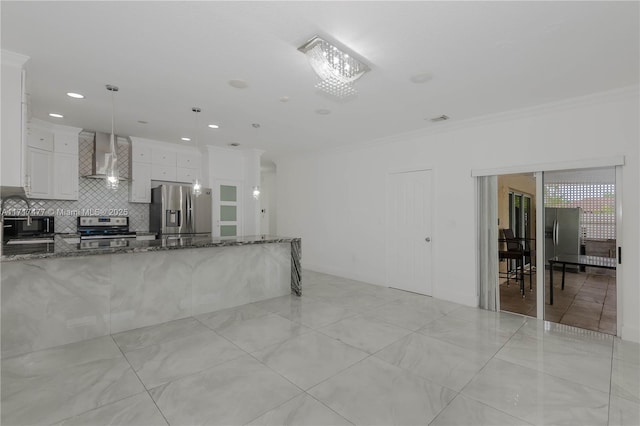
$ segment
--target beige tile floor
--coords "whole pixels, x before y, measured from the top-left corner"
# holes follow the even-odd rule
[[[640,425],[640,346],[609,335],[508,313],[491,312],[333,276],[304,271],[303,298],[287,296],[4,359],[2,361],[1,425],[140,425],[432,425]]]
[[[549,321],[616,335],[616,276],[602,275],[594,273],[576,272],[567,271],[565,277],[565,289],[561,290],[561,271],[554,271],[554,305],[549,305],[549,296],[547,291],[545,306],[545,319]],[[500,298],[501,310],[535,317],[537,308],[535,295],[536,283],[536,273],[532,275],[533,283],[533,290],[529,290],[529,276],[525,274],[525,298],[520,293],[518,285],[512,278],[509,285],[503,279],[500,285]],[[549,270],[545,270],[545,283],[549,283]]]

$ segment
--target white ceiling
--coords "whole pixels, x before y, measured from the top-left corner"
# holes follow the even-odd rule
[[[97,2],[1,1],[1,48],[27,55],[32,116],[50,121],[49,111],[65,114],[60,123],[101,131],[110,130],[110,96],[103,86],[109,83],[121,87],[116,99],[116,133],[179,143],[181,136],[194,136],[194,115],[190,107],[201,106],[199,142],[224,146],[232,142],[265,150],[268,158],[292,151],[306,151],[375,139],[439,124],[424,119],[445,114],[458,120],[639,84],[639,2],[346,2],[151,2]],[[315,75],[297,47],[317,33],[349,47],[373,68],[357,84],[358,98],[339,103],[315,91]],[[424,85],[411,83],[410,76],[428,71],[434,77]],[[247,89],[234,89],[227,84],[233,78],[247,81]],[[71,90],[86,95],[85,100],[74,100],[64,95]],[[330,115],[317,115],[316,109],[331,109]],[[208,122],[221,125],[217,131],[206,128]],[[278,101],[288,95],[289,102]]]

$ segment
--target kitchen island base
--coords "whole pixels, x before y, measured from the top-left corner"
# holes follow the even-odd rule
[[[2,358],[7,357],[206,313],[289,294],[301,295],[300,278],[299,239],[287,242],[246,244],[233,246],[185,248],[144,252],[108,253],[101,255],[56,257],[2,262]]]

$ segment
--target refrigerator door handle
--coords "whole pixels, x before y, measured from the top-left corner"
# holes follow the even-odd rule
[[[557,220],[554,220],[553,227],[553,232],[552,237],[554,246],[557,246],[558,242],[557,241],[558,234],[557,233],[557,227],[558,225]]]
[[[559,245],[559,221],[556,221],[556,228],[555,235],[556,245]]]
[[[187,232],[191,233],[193,232],[192,221],[192,195],[189,193],[187,193],[186,198],[187,221],[186,225],[187,229]]]

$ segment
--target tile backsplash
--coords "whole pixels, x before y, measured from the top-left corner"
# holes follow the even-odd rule
[[[64,200],[30,199],[31,207],[35,209],[45,209],[44,215],[55,217],[55,232],[62,233],[75,233],[77,229],[77,216],[84,215],[97,215],[110,216],[123,215],[122,212],[126,212],[130,219],[130,231],[148,231],[149,225],[149,204],[141,203],[129,203],[128,199],[129,193],[129,182],[123,180],[116,191],[106,188],[105,179],[98,179],[79,177],[79,200]],[[24,209],[25,205],[22,201],[10,199],[5,205],[5,209]]]

